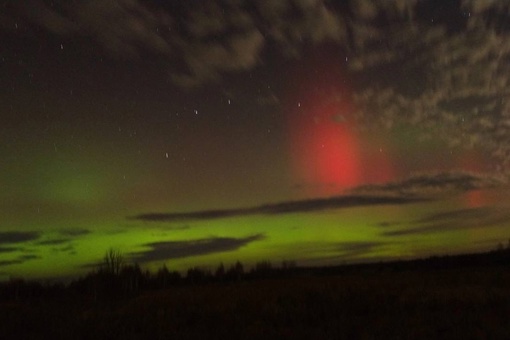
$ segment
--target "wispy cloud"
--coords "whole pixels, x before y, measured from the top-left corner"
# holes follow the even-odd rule
[[[36,259],[40,258],[40,256],[33,254],[24,254],[26,255],[22,255],[18,257],[19,260],[23,260],[24,261],[29,260]]]
[[[402,1],[382,1],[359,0],[352,2],[357,17],[352,20],[350,45],[352,54],[348,66],[352,72],[358,74],[369,72],[380,76],[367,78],[371,81],[355,91],[354,99],[359,109],[358,118],[364,125],[391,128],[396,125],[407,124],[422,127],[424,137],[442,138],[452,146],[479,147],[486,149],[493,157],[501,161],[501,171],[510,161],[510,93],[507,86],[510,81],[510,46],[508,42],[510,38],[508,3],[498,1],[477,1],[445,2],[444,6],[432,6],[430,2]],[[389,21],[380,21],[385,17]]]
[[[132,219],[146,221],[171,221],[194,220],[206,220],[258,214],[267,215],[274,215],[292,213],[302,213],[334,209],[365,206],[380,205],[393,205],[408,204],[426,201],[427,199],[416,197],[397,197],[362,195],[354,195],[350,196],[342,196],[327,198],[285,202],[281,203],[264,205],[256,207],[238,209],[212,210],[200,211],[185,213],[152,213],[142,214],[131,217]]]
[[[339,252],[338,258],[353,259],[357,258],[362,257],[371,253],[378,248],[386,244],[385,242],[354,241],[352,242],[344,242],[340,243],[335,246]]]
[[[391,242],[385,241],[362,241],[334,242],[323,242],[300,245],[301,253],[312,254],[313,256],[300,259],[300,263],[321,263],[323,264],[330,261],[333,263],[338,263],[338,261],[352,261],[356,262],[365,258],[373,258],[374,252],[392,243]],[[381,256],[379,259],[383,259]]]
[[[16,260],[0,260],[0,266],[6,266],[15,264],[19,264],[23,262],[24,261]]]
[[[423,234],[448,231],[461,229],[480,228],[487,228],[498,225],[510,223],[510,212],[494,207],[481,207],[455,210],[431,214],[411,223],[405,228],[386,230],[381,234],[385,236],[399,236],[415,234]]]
[[[56,247],[52,248],[52,251],[55,252],[64,252],[70,254],[68,255],[72,255],[76,254],[76,250],[73,244],[67,244],[67,245],[60,247]]]
[[[423,127],[423,136],[442,138],[452,146],[479,147],[487,149],[491,156],[501,161],[500,171],[510,162],[510,62],[510,37],[508,4],[501,1],[450,1],[439,7],[427,1],[407,0],[378,1],[370,0],[353,0],[341,5],[321,0],[242,1],[224,2],[216,1],[179,3],[170,1],[153,3],[137,0],[56,1],[31,0],[6,2],[0,28],[9,35],[17,30],[12,27],[24,26],[26,31],[37,29],[62,37],[85,37],[116,58],[150,59],[160,63],[177,85],[188,87],[220,80],[224,74],[249,70],[262,63],[265,47],[272,46],[290,56],[299,55],[304,46],[331,41],[349,54],[345,65],[353,75],[367,80],[352,90],[357,109],[356,118],[363,126],[392,128],[396,125],[407,124]],[[377,76],[363,77],[366,72]]]
[[[12,33],[14,25],[24,25],[27,29],[36,27],[58,36],[87,36],[112,56],[119,58],[141,59],[141,56],[149,56],[164,63],[176,84],[188,87],[216,80],[224,73],[251,69],[260,63],[262,51],[268,41],[275,43],[288,55],[296,55],[304,41],[314,43],[326,41],[342,41],[346,39],[345,21],[321,1],[304,1],[284,0],[276,2],[260,1],[253,3],[243,1],[226,3],[218,1],[176,3],[164,2],[150,4],[137,0],[95,0],[72,2],[60,0],[49,3],[42,0],[30,0],[10,4],[3,9],[17,20],[10,20],[0,27]]]
[[[407,197],[427,197],[442,194],[465,192],[473,190],[496,188],[507,184],[507,178],[489,174],[478,174],[460,171],[458,172],[444,172],[417,174],[399,181],[391,182],[383,184],[365,185],[353,189],[352,193],[365,194],[393,195]]]
[[[418,174],[402,180],[383,184],[371,185],[365,185],[352,189],[350,195],[339,196],[335,197],[286,202],[239,209],[209,210],[181,213],[148,213],[136,215],[129,219],[153,222],[159,221],[164,222],[194,220],[207,220],[252,215],[274,215],[292,213],[303,213],[334,209],[381,205],[396,205],[417,203],[427,201],[437,196],[482,189],[494,188],[507,184],[506,178],[487,174],[477,174],[466,172],[442,172],[435,173]]]
[[[169,241],[149,243],[144,246],[151,248],[150,250],[139,252],[131,253],[130,256],[132,260],[140,263],[163,260],[189,257],[236,250],[253,242],[262,240],[266,237],[262,234],[257,234],[243,238],[223,237],[216,237],[193,240],[177,241]]]
[[[62,236],[71,237],[75,237],[85,235],[90,233],[90,230],[77,228],[76,229],[72,229],[71,228],[67,229],[62,229],[58,231]]]
[[[39,241],[38,240],[37,245],[58,245],[68,243],[72,241],[68,239],[47,239],[49,240],[45,240]]]
[[[28,261],[40,258],[40,256],[32,254],[25,254],[27,255],[22,255],[14,259],[8,260],[0,260],[0,266],[7,266],[17,264],[21,264],[27,261]]]
[[[40,233],[32,231],[23,232],[9,231],[7,232],[0,232],[0,245],[3,244],[12,244],[21,243],[34,240],[39,238],[40,234]]]
[[[0,253],[4,253],[16,251],[18,250],[18,248],[12,247],[0,247]]]

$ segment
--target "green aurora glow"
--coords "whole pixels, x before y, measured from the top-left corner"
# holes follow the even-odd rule
[[[343,4],[289,0],[280,8],[259,4],[224,8],[221,24],[193,21],[206,9],[191,3],[132,0],[133,10],[110,9],[120,21],[104,22],[106,8],[86,8],[93,21],[80,15],[84,3],[36,0],[25,6],[8,1],[0,14],[0,38],[5,46],[0,56],[0,93],[0,281],[14,277],[37,278],[71,277],[91,271],[110,247],[120,250],[128,261],[139,261],[143,268],[156,269],[163,264],[180,271],[196,265],[211,268],[240,261],[249,266],[265,259],[277,265],[284,260],[294,260],[301,265],[320,265],[400,259],[489,250],[510,237],[510,193],[508,186],[510,155],[509,93],[510,67],[509,28],[490,16],[501,9],[495,4],[470,9],[470,17],[463,14],[470,5],[450,2],[442,7],[432,2],[409,2],[407,11],[399,11],[396,2],[364,12],[353,1]],[[289,211],[282,211],[274,204],[299,202]],[[328,198],[345,197],[343,204],[327,206]],[[358,196],[390,203],[359,203]],[[30,9],[35,5],[47,9],[48,17]],[[292,12],[295,24],[282,25]],[[203,217],[211,211],[224,215]],[[174,217],[187,212],[188,219]],[[125,1],[108,0],[109,5]],[[151,213],[154,219],[140,217]]]

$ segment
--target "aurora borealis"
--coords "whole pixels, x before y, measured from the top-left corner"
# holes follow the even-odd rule
[[[494,1],[333,1],[313,0],[251,1],[61,0],[0,1],[0,281],[15,277],[40,278],[65,277],[84,274],[111,248],[119,249],[128,259],[152,270],[163,264],[180,271],[193,266],[213,267],[222,263],[293,260],[305,266],[399,259],[488,250],[510,239],[508,175],[510,156],[510,4]]]

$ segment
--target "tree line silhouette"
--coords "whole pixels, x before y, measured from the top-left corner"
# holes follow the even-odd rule
[[[457,255],[435,256],[416,260],[344,265],[325,267],[298,267],[295,261],[282,261],[280,266],[275,266],[268,260],[256,262],[249,270],[239,261],[227,266],[221,263],[213,270],[201,267],[191,267],[184,273],[175,270],[171,270],[164,264],[155,272],[144,270],[136,263],[128,263],[120,251],[113,249],[109,249],[104,256],[102,261],[95,269],[83,276],[75,279],[66,285],[62,282],[44,283],[36,281],[28,281],[21,279],[12,279],[0,284],[0,301],[36,299],[41,298],[61,298],[65,296],[80,296],[92,301],[107,301],[136,296],[142,292],[180,286],[216,283],[233,283],[242,281],[305,275],[332,275],[363,271],[383,270],[397,271],[417,269],[445,269],[457,267],[472,266],[499,265],[510,266],[510,239],[506,247],[499,243],[496,249],[483,253]]]
[[[22,279],[12,279],[4,283],[0,283],[0,300],[13,300],[49,297],[57,297],[65,293],[69,293],[87,297],[93,301],[104,300],[113,300],[121,298],[135,296],[143,291],[169,288],[175,286],[193,285],[217,282],[221,283],[238,282],[244,280],[286,276],[291,275],[298,268],[295,261],[282,261],[281,266],[277,267],[273,266],[270,261],[261,261],[255,264],[250,270],[246,270],[240,260],[229,266],[220,263],[214,271],[207,268],[197,267],[190,268],[183,274],[175,270],[171,270],[164,264],[156,271],[143,270],[138,263],[128,263],[120,251],[113,249],[109,249],[104,256],[102,261],[95,269],[83,276],[72,281],[67,286],[60,282],[43,284],[36,281],[26,281]]]

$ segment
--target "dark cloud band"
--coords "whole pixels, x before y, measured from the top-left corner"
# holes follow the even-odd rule
[[[39,238],[40,234],[37,232],[30,231],[28,232],[0,232],[0,245],[3,244],[12,244],[25,242],[34,240]]]
[[[253,242],[262,240],[266,237],[262,234],[257,234],[243,238],[223,237],[217,237],[204,239],[180,241],[170,241],[149,243],[145,245],[151,250],[135,253],[130,254],[133,261],[142,263],[147,262],[163,260],[182,258],[236,250]]]
[[[427,199],[415,197],[398,197],[359,195],[343,196],[321,199],[313,199],[309,200],[285,202],[276,204],[272,204],[249,208],[239,209],[200,211],[185,213],[152,213],[136,215],[132,219],[144,221],[161,221],[206,220],[259,214],[266,215],[272,215],[292,213],[302,213],[334,209],[365,206],[380,205],[395,205],[416,203],[424,201]]]
[[[510,213],[496,208],[482,207],[477,208],[463,209],[443,212],[430,215],[416,221],[410,223],[409,227],[389,230],[385,230],[381,235],[388,236],[395,236],[414,235],[445,232],[459,229],[482,228],[487,228],[499,225],[509,224],[510,220]]]
[[[440,172],[438,173],[427,173],[415,175],[402,180],[378,185],[367,185],[361,186],[352,190],[353,193],[363,194],[388,194],[407,197],[425,197],[437,194],[464,192],[475,190],[495,188],[505,185],[507,181],[506,177],[489,174],[478,174],[466,172]]]

